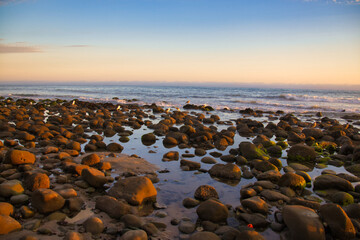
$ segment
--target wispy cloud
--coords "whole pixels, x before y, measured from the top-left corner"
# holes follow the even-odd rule
[[[356,4],[360,4],[360,0],[332,0],[332,2],[339,4],[350,4],[354,5]]]
[[[0,6],[5,5],[11,3],[20,3],[25,1],[27,0],[0,0]]]
[[[38,47],[30,46],[28,45],[24,42],[18,42],[16,43],[10,44],[6,44],[0,43],[0,54],[11,53],[29,53],[40,52],[44,52]]]
[[[79,48],[90,47],[90,45],[69,45],[64,47],[75,48]]]

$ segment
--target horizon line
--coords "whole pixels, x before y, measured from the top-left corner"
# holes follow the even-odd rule
[[[189,87],[236,87],[261,88],[272,88],[279,89],[283,88],[298,89],[305,89],[312,90],[310,89],[325,90],[347,90],[360,91],[360,84],[313,84],[285,83],[287,84],[279,83],[275,83],[253,82],[254,83],[244,82],[201,82],[177,81],[91,81],[93,80],[85,81],[57,81],[51,82],[41,81],[23,81],[19,80],[1,81],[0,79],[0,85],[23,85],[27,86],[32,85],[80,85],[78,86],[87,85],[105,85],[109,86],[114,85],[146,86],[160,86],[164,87],[168,86],[170,87],[174,86]]]

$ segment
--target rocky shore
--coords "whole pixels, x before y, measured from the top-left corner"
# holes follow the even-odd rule
[[[304,115],[257,111],[246,109],[239,112],[229,109],[217,112],[210,106],[185,105],[183,109],[165,109],[154,104],[141,106],[133,102],[121,104],[58,100],[0,99],[0,239],[64,239],[68,240],[83,239],[188,239],[192,240],[211,239],[235,240],[252,239],[360,239],[360,153],[359,114],[344,114],[340,117],[324,117],[321,113]],[[187,181],[189,192],[179,199],[176,194],[181,190],[173,188],[180,181]],[[231,201],[227,191],[213,186],[215,182],[228,187],[237,192],[235,203]],[[122,153],[141,145],[147,150],[128,155]],[[150,153],[157,162],[144,160]],[[169,181],[175,175],[187,180]],[[171,194],[175,195],[174,200],[166,200]],[[226,120],[222,115],[232,117]],[[169,183],[172,189],[167,193]]]

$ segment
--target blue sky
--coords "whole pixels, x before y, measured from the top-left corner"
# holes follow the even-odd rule
[[[360,1],[353,1],[255,0],[100,0],[89,1],[81,0],[34,0],[12,1],[0,0],[0,81],[169,81],[226,82],[243,83],[254,82],[277,83],[288,81],[296,83],[311,83],[316,80],[322,83],[340,84],[345,80],[350,84],[360,84]]]

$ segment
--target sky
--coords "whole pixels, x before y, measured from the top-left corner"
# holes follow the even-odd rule
[[[0,82],[123,82],[150,82],[189,83],[280,84],[321,84],[360,85],[360,0],[185,0],[13,0],[0,0]]]

